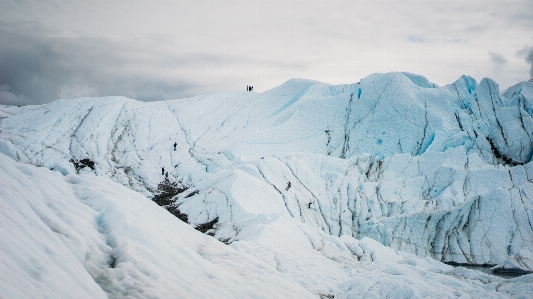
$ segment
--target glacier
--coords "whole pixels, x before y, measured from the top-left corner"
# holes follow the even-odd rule
[[[249,255],[243,254],[191,228],[140,194],[102,177],[69,175],[65,177],[58,173],[28,165],[16,163],[0,153],[0,193],[2,201],[0,228],[2,239],[0,246],[1,259],[0,294],[4,298],[308,298],[313,295],[288,277]]]
[[[45,105],[20,107],[0,106],[0,152],[16,161],[45,168],[59,180],[109,180],[127,187],[132,201],[153,196],[168,171],[168,180],[182,184],[186,190],[173,197],[173,208],[186,215],[189,226],[197,227],[210,223],[207,233],[220,241],[218,245],[230,248],[289,277],[306,292],[326,298],[384,297],[395,293],[408,298],[466,296],[500,298],[525,296],[531,292],[533,274],[515,279],[518,286],[510,286],[511,282],[463,268],[453,269],[436,261],[496,265],[497,270],[519,269],[533,272],[533,81],[522,82],[500,94],[498,84],[487,78],[478,83],[471,77],[463,76],[452,84],[441,87],[418,75],[407,73],[372,74],[356,83],[336,86],[310,80],[294,79],[263,93],[233,91],[177,100],[147,103],[121,97],[85,98],[58,101]],[[3,157],[2,164],[12,163]]]
[[[88,174],[62,176],[59,172],[18,162],[0,154],[0,257],[0,295],[4,298],[356,298],[364,297],[419,298],[483,297],[492,298],[526,298],[533,290],[533,275],[506,279],[463,268],[454,268],[427,257],[423,258],[386,247],[370,238],[355,239],[349,236],[332,236],[282,216],[265,218],[262,225],[251,225],[246,228],[249,235],[245,240],[226,245],[193,229],[144,196],[105,177]]]

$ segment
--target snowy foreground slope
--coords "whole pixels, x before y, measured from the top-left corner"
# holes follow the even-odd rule
[[[189,188],[176,196],[174,205],[193,227],[211,222],[208,233],[242,253],[248,254],[286,274],[315,294],[333,294],[350,297],[352,277],[370,283],[385,276],[360,275],[348,269],[364,268],[362,261],[372,260],[370,269],[375,272],[378,254],[365,254],[371,248],[384,248],[364,237],[369,237],[391,248],[438,260],[475,264],[497,264],[501,267],[533,271],[533,82],[519,83],[500,95],[498,85],[488,78],[478,83],[465,75],[450,85],[439,87],[420,76],[404,73],[373,74],[356,84],[333,86],[309,80],[294,79],[264,93],[236,91],[171,101],[146,103],[120,97],[61,100],[42,106],[0,107],[0,152],[18,161],[48,168],[64,175],[80,173],[107,177],[147,196],[157,193],[157,185],[165,179],[160,168],[165,168],[171,182],[180,182]],[[421,271],[444,271],[444,266],[417,259],[415,268]],[[394,271],[388,263],[405,254],[391,251],[383,261],[385,271]],[[433,286],[427,285],[413,291],[426,290],[449,296],[454,292],[433,290]],[[347,255],[328,254],[330,247]],[[368,295],[376,291],[364,284]],[[288,180],[293,186],[285,191]],[[391,285],[384,277],[383,284]]]
[[[313,295],[286,276],[249,255],[243,254],[191,228],[145,197],[105,178],[86,175],[73,175],[65,176],[47,169],[17,163],[0,153],[0,229],[2,241],[0,245],[0,298],[144,298],[309,298]]]
[[[390,249],[369,238],[357,240],[345,235],[341,237],[330,236],[312,229],[309,225],[282,217],[265,217],[263,225],[247,226],[247,241],[236,242],[228,246],[193,229],[142,195],[107,179],[88,174],[63,176],[59,173],[14,161],[0,153],[0,298],[334,298],[380,298],[458,297],[469,298],[527,298],[533,291],[533,274],[508,280],[476,271],[448,266],[429,258],[422,258]]]

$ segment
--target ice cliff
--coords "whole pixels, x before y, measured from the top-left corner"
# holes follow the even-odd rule
[[[522,82],[500,94],[498,85],[488,78],[479,83],[464,75],[452,84],[440,87],[421,76],[407,73],[372,74],[355,84],[334,86],[309,80],[293,79],[274,89],[261,93],[235,91],[162,102],[147,103],[119,97],[60,100],[47,105],[22,107],[0,106],[0,152],[17,161],[45,167],[63,174],[92,174],[109,178],[133,190],[152,196],[168,171],[169,179],[186,185],[188,189],[176,196],[174,206],[186,215],[190,226],[213,223],[208,233],[242,252],[249,254],[291,276],[309,289],[316,285],[322,291],[336,285],[331,291],[347,294],[337,283],[325,282],[323,275],[313,279],[299,272],[295,256],[288,258],[284,252],[299,252],[290,242],[303,237],[319,253],[328,247],[312,234],[324,234],[333,238],[371,238],[394,249],[442,261],[477,264],[498,264],[533,270],[531,257],[533,238],[533,82]],[[289,180],[292,186],[285,190]]]

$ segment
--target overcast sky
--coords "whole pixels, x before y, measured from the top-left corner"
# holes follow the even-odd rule
[[[332,84],[353,83],[374,72],[405,71],[421,74],[440,86],[451,83],[465,73],[479,81],[484,77],[490,77],[500,84],[501,90],[533,77],[533,0],[446,0],[402,1],[338,0],[316,1],[293,0],[277,1],[140,1],[0,0],[0,104],[20,105],[48,103],[60,98],[119,95],[145,101],[166,100],[237,89],[242,90],[251,84],[258,93],[277,86],[291,78],[307,78]]]

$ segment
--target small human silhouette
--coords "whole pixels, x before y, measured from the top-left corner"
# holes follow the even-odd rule
[[[287,186],[285,190],[286,191],[288,191],[291,187],[291,183],[292,182],[288,181]]]
[[[308,204],[308,209],[310,209],[312,203],[311,199]]]
[[[166,174],[165,173],[164,167],[162,167],[162,175]]]
[[[165,177],[168,181],[168,170],[165,174]]]
[[[176,151],[177,143],[176,141],[174,144],[174,151]]]

